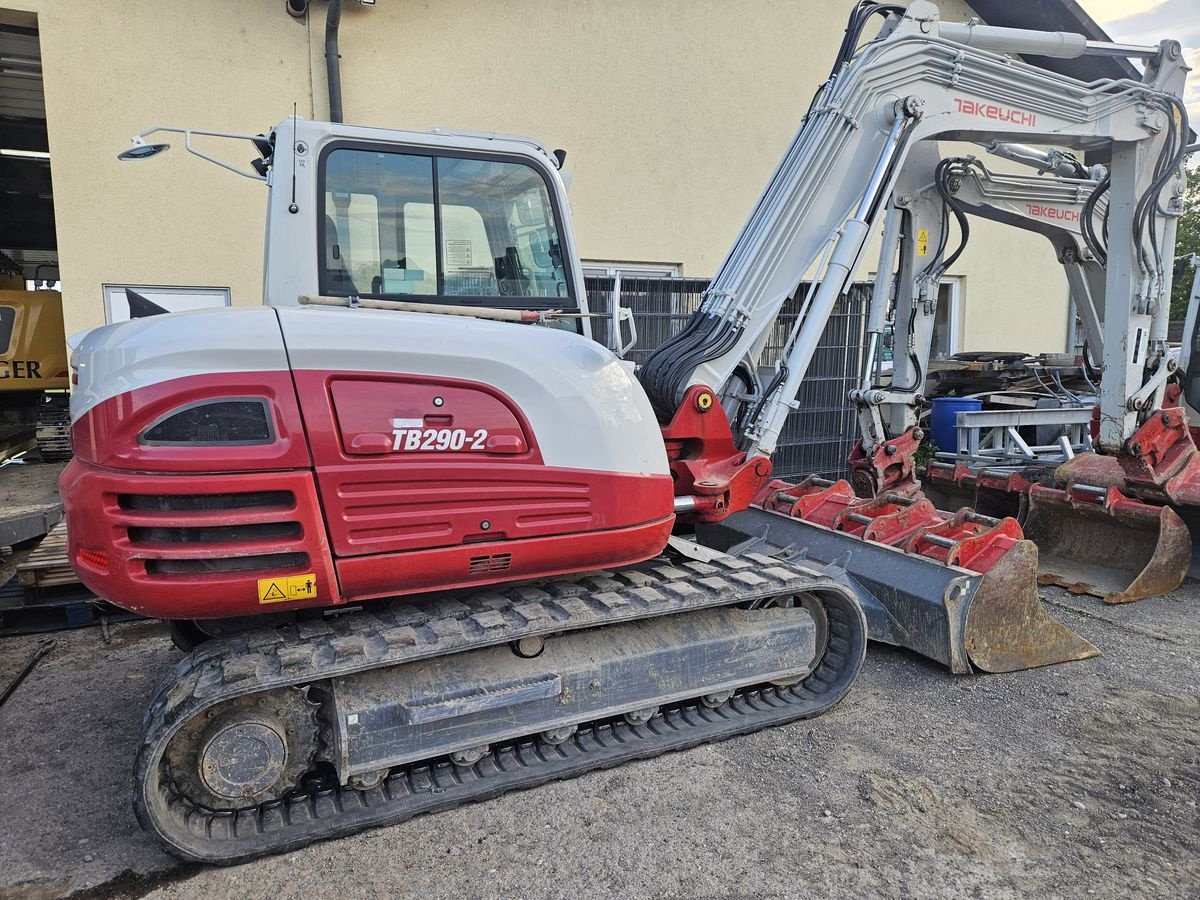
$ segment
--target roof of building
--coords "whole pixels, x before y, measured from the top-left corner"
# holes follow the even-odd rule
[[[1089,40],[1112,41],[1107,34],[1075,0],[967,0],[988,25],[1046,31],[1062,31],[1082,34]],[[1089,55],[1073,59],[1056,59],[1037,56],[1024,57],[1027,61],[1041,68],[1080,80],[1089,81],[1110,78],[1130,78],[1141,81],[1141,74],[1127,58]]]

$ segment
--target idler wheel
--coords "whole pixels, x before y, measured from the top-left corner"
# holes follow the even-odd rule
[[[308,701],[306,688],[286,688],[233,699],[216,705],[191,721],[172,739],[164,759],[180,793],[198,805],[215,810],[228,810],[254,806],[269,800],[279,799],[298,786],[301,778],[313,767],[318,748],[317,704]]]

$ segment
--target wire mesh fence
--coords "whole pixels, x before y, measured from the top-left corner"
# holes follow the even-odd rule
[[[847,475],[846,461],[857,436],[856,418],[846,396],[856,384],[863,351],[865,321],[870,285],[855,283],[840,300],[829,318],[798,397],[801,406],[788,417],[773,459],[776,475],[786,479],[815,473],[830,479]],[[697,307],[708,284],[707,279],[621,277],[619,281],[620,304],[632,310],[638,336],[637,347],[626,356],[641,365],[652,350],[681,330]],[[794,296],[788,300],[773,326],[760,364],[774,366],[796,318],[809,283],[802,283]],[[589,307],[593,313],[610,313],[619,282],[613,277],[586,278]],[[611,332],[609,319],[592,319],[595,339],[608,344]]]
[[[654,349],[682,329],[699,304],[703,293],[709,283],[708,279],[666,278],[638,278],[620,277],[619,282],[620,304],[632,310],[637,331],[637,345],[626,357],[641,365]],[[618,290],[618,279],[611,277],[590,277],[585,279],[590,311],[597,313],[611,314],[614,291]],[[592,319],[594,339],[611,346],[611,322],[607,319]]]

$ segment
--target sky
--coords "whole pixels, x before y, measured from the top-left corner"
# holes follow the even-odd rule
[[[1200,0],[1076,0],[1114,41],[1126,43],[1155,44],[1164,37],[1178,39],[1183,46],[1185,61],[1193,68],[1189,74],[1184,98],[1189,110],[1192,130],[1200,133]]]

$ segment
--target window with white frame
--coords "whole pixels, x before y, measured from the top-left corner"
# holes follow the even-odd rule
[[[609,277],[613,279],[613,297],[620,297],[620,279],[666,278],[679,277],[679,266],[668,264],[601,262],[583,261],[582,266],[585,278],[598,277]]]
[[[102,288],[104,297],[106,320],[110,324],[153,315],[217,307],[227,307],[231,305],[231,290],[227,287],[207,287],[104,284]]]
[[[958,278],[942,278],[939,288],[938,301],[935,317],[930,357],[934,359],[948,359],[960,350],[960,311],[961,283]]]

